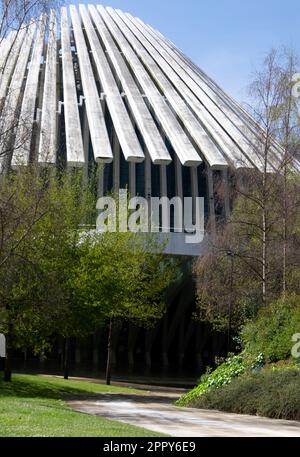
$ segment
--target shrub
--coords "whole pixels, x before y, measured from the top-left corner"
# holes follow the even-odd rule
[[[296,295],[292,295],[279,300],[261,309],[258,314],[257,318],[244,326],[241,334],[246,353],[253,355],[260,353],[264,353],[266,362],[274,362],[287,359],[291,356],[292,342],[292,335],[300,332],[300,296]]]
[[[255,358],[246,358],[244,352],[237,355],[232,355],[212,372],[209,371],[201,377],[200,384],[190,391],[182,396],[176,403],[178,406],[192,406],[192,403],[200,396],[213,389],[217,389],[220,387],[230,383],[232,379],[241,375],[249,368],[254,368],[262,362],[262,354]]]
[[[249,414],[281,419],[300,420],[300,370],[296,368],[274,369],[269,368],[256,373],[247,374],[239,378],[233,379],[231,383],[220,388],[207,391],[202,395],[195,397],[189,404],[189,406],[199,408],[219,410],[242,414]]]

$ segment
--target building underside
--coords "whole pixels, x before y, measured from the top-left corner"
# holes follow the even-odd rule
[[[97,5],[61,8],[60,16],[56,11],[23,29],[17,34],[12,31],[0,45],[0,165],[2,173],[35,163],[42,167],[82,168],[87,176],[95,166],[99,168],[98,196],[104,196],[108,191],[128,188],[131,196],[156,197],[204,197],[206,218],[210,220],[210,227],[213,232],[218,217],[227,217],[230,212],[228,176],[240,169],[263,169],[263,133],[255,120],[173,44],[156,30],[130,14]],[[152,330],[138,330],[130,325],[117,329],[115,355],[117,365],[123,360],[126,367],[138,366],[142,369],[158,369],[169,366],[174,370],[183,367],[194,368],[210,362],[213,355],[222,353],[224,346],[221,338],[213,337],[208,326],[198,324],[191,319],[194,303],[194,290],[190,273],[169,298],[170,305],[168,315]],[[89,343],[74,342],[72,361],[103,369],[105,332],[99,331]],[[192,247],[184,243],[180,233],[171,233],[168,254],[191,256],[201,254],[201,245]],[[275,141],[269,153],[268,170],[277,170],[282,159],[282,150]],[[215,201],[216,186],[220,181],[225,185],[224,199],[221,205]],[[58,343],[55,354],[57,358],[61,349]]]

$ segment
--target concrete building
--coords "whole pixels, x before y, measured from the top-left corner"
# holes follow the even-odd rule
[[[82,167],[87,175],[92,164],[100,164],[101,170],[97,193],[102,196],[112,189],[128,188],[132,196],[205,197],[205,217],[210,219],[210,228],[214,232],[217,217],[227,217],[230,211],[228,187],[228,174],[240,169],[261,169],[263,165],[263,145],[261,141],[261,131],[254,119],[172,43],[149,25],[127,13],[97,5],[61,8],[61,15],[53,10],[49,18],[43,17],[20,32],[16,40],[13,32],[1,43],[0,54],[0,101],[2,109],[0,119],[0,164],[2,172],[36,162],[42,167]],[[174,366],[182,366],[188,353],[192,365],[193,356],[201,365],[206,343],[205,329],[189,319],[194,300],[191,276],[187,274],[182,285],[172,291],[172,310],[156,330],[144,331],[131,327],[122,336],[122,328],[115,340],[116,361],[126,351],[129,367],[142,358],[149,369],[153,362],[153,354],[163,354],[158,365],[168,366],[169,358],[174,358]],[[168,253],[193,256],[201,253],[202,245],[189,245],[184,242],[183,233],[169,233]],[[95,336],[89,352],[78,344],[74,350],[74,358],[79,366],[84,358],[93,360],[94,366],[99,366],[100,333]],[[274,142],[268,164],[270,172],[279,166],[282,152],[279,146]],[[215,186],[220,180],[225,186],[225,198],[220,208],[214,200]],[[14,154],[6,153],[14,143]]]

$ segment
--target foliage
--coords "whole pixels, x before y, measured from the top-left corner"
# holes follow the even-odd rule
[[[146,325],[161,317],[165,308],[164,292],[174,278],[176,271],[176,264],[169,258],[158,252],[153,255],[146,239],[138,234],[130,233],[108,233],[86,235],[79,248],[80,254],[80,260],[74,278],[74,285],[77,295],[91,312],[95,312],[100,320],[110,318],[127,320]]]
[[[230,384],[224,386],[220,389],[209,390],[202,395],[195,397],[190,401],[189,406],[193,407],[218,410],[241,414],[249,414],[269,417],[279,419],[300,420],[300,370],[296,368],[285,368],[281,369],[264,369],[257,373],[252,373],[232,380]]]
[[[241,336],[247,353],[252,354],[263,352],[267,362],[274,362],[286,359],[291,356],[292,340],[292,336],[300,331],[300,296],[294,294],[280,299],[261,309],[256,319],[248,322],[243,329]]]
[[[1,180],[0,217],[2,232],[0,247],[0,291],[1,329],[3,333],[10,334],[10,347],[28,346],[37,352],[47,347],[47,340],[58,322],[64,321],[67,299],[66,283],[65,277],[74,257],[74,249],[81,233],[77,230],[82,222],[91,220],[94,208],[94,198],[90,189],[83,186],[81,174],[43,175],[33,168],[27,168],[15,174],[4,175]]]
[[[44,354],[51,345],[53,336],[59,334],[67,340],[71,337],[86,337],[110,319],[129,320],[137,324],[147,326],[162,316],[165,309],[165,291],[176,275],[177,269],[175,260],[162,254],[162,247],[149,238],[131,232],[99,233],[93,230],[96,219],[96,203],[93,180],[84,180],[80,170],[58,174],[42,173],[33,167],[5,175],[0,184],[0,219],[3,235],[0,241],[0,329],[6,336],[9,360],[13,349],[25,347]]]
[[[294,170],[292,163],[300,145],[299,114],[295,98],[292,93],[292,78],[297,69],[297,58],[292,51],[279,52],[272,50],[266,57],[251,86],[251,93],[255,107],[253,113],[257,120],[257,148],[260,152],[256,157],[259,170],[248,166],[229,172],[231,212],[230,216],[218,216],[217,236],[209,243],[207,252],[196,261],[194,270],[197,282],[197,317],[212,323],[215,328],[223,330],[228,327],[230,313],[232,326],[237,332],[247,319],[255,316],[259,308],[279,298],[282,293],[300,293],[300,255],[300,219],[299,204],[300,186],[299,173]],[[222,208],[227,194],[224,183],[222,179],[215,182],[217,203]],[[283,149],[274,163],[274,138],[280,143]],[[273,161],[271,169],[268,164]]]
[[[247,358],[243,352],[239,354],[230,356],[213,371],[209,369],[207,373],[201,377],[200,384],[183,396],[177,401],[177,405],[184,406],[192,406],[197,399],[211,390],[214,390],[232,382],[233,378],[240,376],[245,373],[247,369],[253,369],[262,362],[262,356],[261,354],[255,358]]]

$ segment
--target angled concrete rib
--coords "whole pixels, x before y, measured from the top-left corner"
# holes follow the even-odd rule
[[[109,10],[112,16],[123,31],[124,34],[154,78],[161,88],[172,107],[199,148],[204,158],[211,167],[218,168],[228,167],[228,162],[224,157],[220,150],[199,121],[199,119],[192,112],[184,96],[185,86],[182,81],[172,69],[171,65],[164,61],[156,50],[128,18],[125,14],[116,9],[119,17],[110,8]],[[124,21],[124,25],[120,22],[120,18]]]
[[[79,16],[75,6],[71,4],[70,9],[74,35],[79,62],[80,71],[83,90],[91,140],[93,148],[95,160],[107,162],[111,162],[113,157],[112,152],[100,99],[87,48],[83,33]]]
[[[116,73],[116,75],[120,82],[127,99],[129,106],[135,121],[143,137],[144,142],[154,164],[167,164],[171,162],[171,158],[164,143],[146,104],[144,99],[138,87],[115,43],[110,33],[93,5],[89,5],[89,11],[97,28],[99,34],[106,48],[107,53]]]
[[[24,27],[18,34],[11,49],[8,49],[10,55],[6,56],[7,60],[0,79],[0,102],[6,96],[10,81],[13,74],[16,63],[19,56],[20,49],[23,44],[26,33],[26,29]],[[3,63],[4,66],[4,60]]]
[[[188,166],[198,165],[203,162],[182,128],[172,110],[171,110],[137,56],[120,30],[104,8],[98,4],[98,10],[111,33],[113,34],[129,65],[134,71],[137,79],[141,87],[148,99],[150,104],[153,108],[160,123],[171,143],[182,164]]]
[[[124,156],[127,161],[140,162],[144,160],[144,154],[127,111],[115,80],[112,73],[104,52],[101,45],[86,8],[82,5],[80,5],[80,12],[87,37],[89,42],[96,67],[103,91],[106,95],[107,106],[108,106],[115,130],[121,146]]]
[[[76,88],[71,50],[69,28],[68,21],[67,10],[64,6],[61,10],[61,35],[62,57],[63,80],[64,102],[65,131],[66,133],[66,142],[67,162],[69,166],[80,166],[85,162],[82,135],[80,121]]]
[[[13,31],[9,33],[9,35],[4,39],[3,39],[0,45],[0,82],[1,80],[1,76],[3,72],[9,54],[12,48],[14,41],[16,37],[16,32]]]
[[[55,10],[51,10],[49,26],[48,44],[47,49],[46,64],[43,97],[43,101],[41,118],[40,137],[38,156],[38,161],[41,165],[46,164],[56,164],[57,136],[56,126],[57,106],[57,36],[57,27],[56,14]]]
[[[31,143],[33,132],[33,126],[35,114],[36,97],[37,97],[41,59],[43,51],[46,22],[46,17],[41,17],[39,23],[32,56],[28,72],[19,121],[16,135],[15,144],[16,151],[12,158],[12,162],[11,163],[12,167],[23,166],[29,163]]]
[[[16,64],[12,78],[10,83],[1,114],[0,121],[1,140],[0,149],[0,157],[1,163],[0,168],[2,169],[4,162],[10,162],[11,160],[10,154],[12,138],[18,125],[19,119],[17,116],[17,110],[20,99],[25,74],[31,49],[33,39],[36,27],[36,23],[32,23],[26,30],[25,35],[19,57]],[[14,154],[18,154],[18,149],[14,148]]]
[[[172,43],[151,27],[144,24],[137,18],[130,17],[151,35],[159,51],[168,61],[172,60],[172,66],[207,109],[225,129],[228,135],[232,137],[233,141],[241,147],[246,161],[250,160],[258,168],[262,167],[263,148],[261,138],[262,129],[254,121],[248,113],[226,94],[203,72],[182,53]],[[276,147],[275,141],[270,156],[269,167],[271,171],[280,164],[281,148]]]

